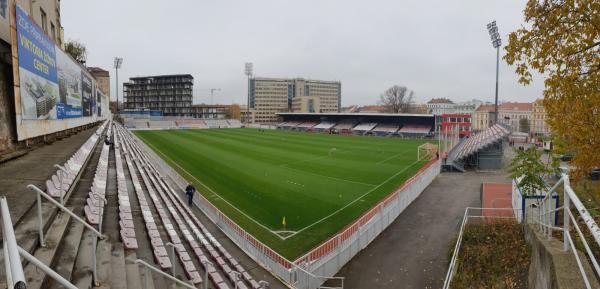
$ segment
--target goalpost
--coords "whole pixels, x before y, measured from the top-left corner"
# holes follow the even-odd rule
[[[438,150],[437,145],[430,143],[426,143],[422,145],[421,144],[418,148],[418,152],[417,159],[419,161],[424,160],[428,160],[435,156],[435,155],[437,151]]]

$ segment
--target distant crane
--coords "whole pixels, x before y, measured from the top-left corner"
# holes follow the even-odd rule
[[[214,104],[213,97],[215,91],[221,91],[221,89],[219,88],[212,88],[210,89],[211,99],[211,104]]]

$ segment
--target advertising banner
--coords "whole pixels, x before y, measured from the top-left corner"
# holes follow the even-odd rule
[[[12,43],[17,49],[13,56],[16,60],[12,65],[18,65],[15,70],[15,104],[16,124],[18,140],[22,140],[92,123],[109,117],[108,98],[102,95],[97,95],[96,81],[87,69],[62,50],[28,15],[19,5],[15,5],[15,10],[11,9],[10,28]]]
[[[56,105],[58,98],[58,93],[56,61],[56,48],[54,43],[38,26],[31,22],[26,13],[19,7],[16,12],[17,37],[21,92],[21,113],[23,119],[56,119],[57,112]]]

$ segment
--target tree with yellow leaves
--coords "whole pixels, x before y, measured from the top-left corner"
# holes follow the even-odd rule
[[[509,42],[505,49],[507,53],[503,58],[511,65],[515,65],[521,84],[528,85],[532,80],[531,71],[537,71],[546,77],[543,103],[548,114],[548,122],[554,136],[560,138],[563,145],[558,147],[561,152],[574,151],[576,155],[571,162],[577,167],[574,176],[578,178],[588,174],[593,167],[600,166],[600,0],[529,0],[524,11],[526,25],[509,35]]]

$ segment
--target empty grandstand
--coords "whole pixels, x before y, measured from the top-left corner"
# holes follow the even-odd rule
[[[409,138],[419,138],[434,137],[433,131],[435,122],[433,115],[419,114],[397,114],[375,113],[371,114],[357,113],[280,113],[278,114],[282,121],[277,127],[279,129],[296,130],[306,130],[305,126],[311,125],[312,130],[322,132],[332,132],[344,134],[350,134],[388,136],[397,136]],[[303,127],[303,129],[298,129],[298,127]]]
[[[225,119],[195,119],[172,117],[154,117],[149,119],[127,118],[124,119],[124,124],[126,128],[133,129],[188,129],[192,128],[196,129],[217,128],[239,128],[243,126],[239,120]]]
[[[313,127],[314,130],[322,132],[328,132],[337,124],[333,122],[324,121]]]
[[[371,132],[375,135],[388,136],[396,134],[400,127],[399,125],[391,124],[378,124]]]
[[[254,278],[258,266],[244,257],[244,265],[238,258],[242,252],[230,243],[223,247],[223,242],[231,242],[212,235],[221,232],[207,219],[201,220],[197,209],[189,207],[182,199],[183,191],[168,179],[127,130],[117,123],[104,122],[81,146],[46,182],[46,191],[29,184],[32,194],[38,194],[38,206],[31,204],[23,215],[19,215],[14,230],[3,231],[4,252],[26,256],[28,261],[22,265],[5,259],[10,266],[0,272],[0,288],[14,287],[4,282],[13,282],[4,273],[22,270],[27,282],[27,288],[89,288],[93,287],[142,289],[169,288],[174,282],[180,284],[176,288],[211,288],[250,288],[254,289],[265,288],[267,283]],[[268,278],[271,288],[285,287],[261,268],[260,278]],[[1,198],[4,228],[11,223],[5,198]],[[7,240],[21,247],[22,252],[16,252],[16,245],[8,249]],[[0,258],[9,258],[7,254],[1,254]],[[115,142],[102,141],[109,138]]]
[[[500,124],[496,124],[474,135],[469,138],[465,138],[448,153],[445,166],[449,169],[456,169],[463,172],[465,168],[486,169],[497,169],[501,167],[503,154],[503,142],[505,138],[510,132]]]
[[[360,124],[356,126],[352,129],[353,133],[358,134],[364,134],[369,132],[374,129],[377,125],[377,123],[360,123]]]

